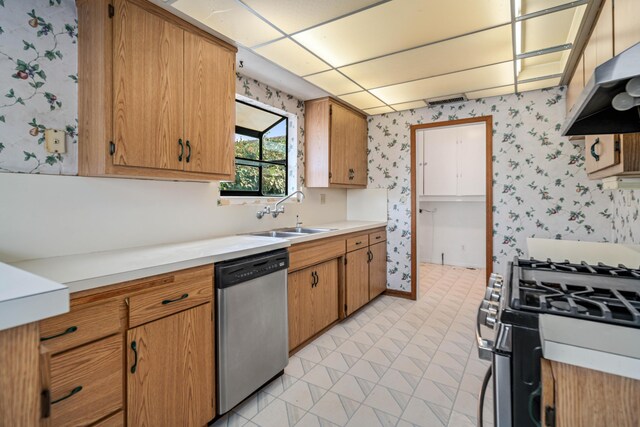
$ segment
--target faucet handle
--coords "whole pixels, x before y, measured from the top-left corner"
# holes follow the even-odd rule
[[[299,214],[297,214],[296,217],[296,223],[295,227],[297,228],[301,228],[301,227],[303,223],[299,219]]]

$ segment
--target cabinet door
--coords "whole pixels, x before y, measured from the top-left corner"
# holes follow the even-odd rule
[[[369,266],[368,259],[369,255],[368,248],[366,247],[346,254],[347,262],[345,272],[346,314],[349,315],[365,304],[369,301]]]
[[[352,138],[355,133],[356,125],[354,122],[352,113],[346,108],[334,103],[330,103],[330,158],[330,184],[349,184],[353,183],[349,179],[349,169],[352,161],[349,157],[351,153],[350,144],[353,143]]]
[[[127,350],[127,424],[131,426],[203,426],[214,417],[214,377],[213,326],[211,302],[152,322],[128,331]],[[131,349],[134,342],[136,350]]]
[[[179,141],[183,135],[183,30],[134,4],[123,0],[116,1],[116,15],[114,19],[114,121],[116,152],[113,158],[113,164],[161,169],[183,170],[183,163],[179,158],[180,150]]]
[[[367,170],[368,166],[367,161],[367,135],[368,131],[366,119],[353,113],[352,116],[355,123],[354,133],[351,142],[350,140],[351,155],[349,156],[350,164],[349,169],[353,169],[353,179],[349,180],[351,184],[367,187]]]
[[[185,170],[220,175],[230,178],[234,172],[235,93],[235,54],[200,36],[185,32],[184,37],[184,67],[185,71],[184,90],[184,135],[186,148],[185,161]]]
[[[596,64],[599,65],[605,62],[613,57],[614,46],[613,33],[613,0],[606,0],[603,5],[594,31],[597,35],[596,50]],[[637,41],[640,41],[640,33],[638,39]]]
[[[456,148],[457,132],[456,127],[444,127],[426,130],[424,134],[424,181],[425,195],[456,195],[457,191],[457,152]]]
[[[571,110],[575,103],[577,98],[583,89],[584,87],[584,57],[582,54],[573,75],[569,83],[567,90],[567,98],[566,102],[567,112]]]
[[[585,137],[585,147],[586,151],[585,155],[586,161],[586,169],[587,173],[595,172],[617,164],[620,162],[620,157],[619,152],[615,148],[615,142],[618,137],[617,135],[589,135]]]
[[[457,195],[463,196],[476,195],[485,195],[486,191],[486,123],[475,124],[459,127],[457,150],[458,150],[458,176]]]
[[[638,25],[638,18],[640,15],[640,1],[636,0],[615,0],[614,9],[614,35],[615,55],[617,55],[640,41],[640,25]]]
[[[369,249],[371,256],[371,261],[369,267],[369,301],[385,291],[387,286],[387,260],[386,243],[384,240],[383,242],[371,245]]]
[[[313,306],[312,295],[313,285],[315,280],[312,267],[288,274],[288,312],[289,334],[289,351],[295,348],[300,344],[313,335]]]
[[[311,268],[316,274],[316,283],[312,290],[314,321],[314,334],[320,331],[338,319],[338,260],[335,259]]]

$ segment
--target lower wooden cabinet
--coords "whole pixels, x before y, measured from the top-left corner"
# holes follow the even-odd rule
[[[345,314],[349,315],[364,305],[369,301],[369,266],[370,254],[368,246],[354,251],[346,253],[345,284]]]
[[[289,326],[289,349],[292,350],[338,319],[338,258],[288,274],[288,304]]]
[[[387,286],[387,260],[386,241],[381,242],[376,244],[372,244],[369,248],[370,254],[371,252],[369,267],[369,300],[373,299],[385,291]]]
[[[129,426],[203,426],[214,417],[213,383],[213,321],[211,304],[207,303],[129,330],[127,336],[127,420]]]

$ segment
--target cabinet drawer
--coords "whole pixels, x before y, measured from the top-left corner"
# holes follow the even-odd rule
[[[50,414],[52,425],[88,425],[116,411],[122,407],[123,394],[123,339],[121,335],[116,335],[52,357],[50,362],[51,372],[51,410]]]
[[[121,410],[114,414],[100,421],[91,427],[124,427],[125,423],[124,422],[124,411]]]
[[[130,297],[129,302],[129,329],[134,327],[181,311],[211,301],[213,292],[213,273],[210,269],[176,273],[176,280],[173,284],[150,290]]]
[[[368,234],[364,234],[347,239],[346,244],[346,251],[348,252],[363,248],[369,245]]]
[[[590,135],[585,137],[585,147],[586,151],[585,155],[586,159],[586,169],[587,173],[595,172],[617,164],[620,162],[619,150],[616,150],[616,141],[619,141],[619,135]]]
[[[375,232],[369,234],[369,244],[372,245],[379,242],[386,241],[386,230],[384,230]]]
[[[297,244],[289,248],[289,254],[290,258],[289,269],[290,272],[298,270],[302,268],[317,264],[328,259],[337,258],[344,255],[345,251],[345,239],[339,239],[326,242],[313,242]]]
[[[68,313],[40,321],[40,340],[47,352],[56,353],[73,348],[118,332],[121,328],[121,324],[118,301],[112,301],[98,305],[84,306],[75,307]]]

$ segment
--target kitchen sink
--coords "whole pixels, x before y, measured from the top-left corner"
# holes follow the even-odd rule
[[[326,232],[330,231],[334,231],[336,229],[326,228],[309,228],[295,227],[291,227],[289,228],[284,228],[276,230],[276,231],[283,232],[295,233],[306,234],[312,234]]]
[[[288,238],[299,237],[305,235],[305,233],[288,232],[284,231],[274,230],[273,231],[269,231],[257,232],[249,233],[250,235],[259,236],[269,237],[284,238]]]

